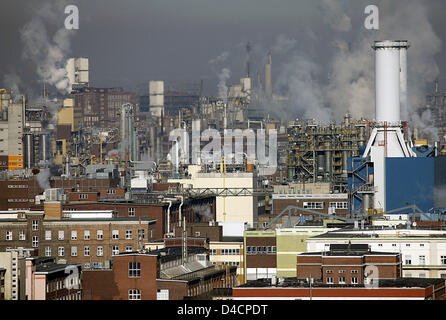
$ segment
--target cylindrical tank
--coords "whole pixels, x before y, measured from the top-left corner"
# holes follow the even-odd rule
[[[400,60],[400,50],[407,50],[410,44],[406,41],[393,41],[387,40],[385,41],[375,41],[373,47],[375,51],[375,100],[376,104],[375,115],[376,121],[396,122],[401,120],[400,111],[400,91],[401,81],[402,81],[407,83],[406,68],[405,63],[403,60],[404,69],[403,80],[400,79],[400,71],[401,67]],[[403,52],[402,59],[405,59],[405,55]],[[406,90],[405,86],[403,89]]]
[[[49,146],[50,148],[49,135],[46,133],[41,133],[39,137],[39,145],[40,161],[44,161],[45,162],[49,160]]]
[[[368,209],[370,208],[370,194],[364,193],[363,196],[363,201],[362,205],[363,213],[366,214],[368,213]]]
[[[33,135],[30,133],[26,133],[24,136],[24,164],[25,168],[32,168],[34,164],[34,142]]]
[[[346,173],[348,169],[348,162],[349,152],[348,150],[344,150],[343,152],[343,156],[342,161],[343,159],[342,169],[343,173]]]
[[[317,155],[318,169],[318,174],[322,175],[324,173],[325,167],[325,162],[324,153],[320,153]]]

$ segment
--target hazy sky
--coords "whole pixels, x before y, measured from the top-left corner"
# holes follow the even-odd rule
[[[252,45],[252,73],[262,72],[266,52],[279,43],[286,47],[288,41],[292,41],[293,47],[288,53],[282,48],[273,55],[273,77],[275,81],[278,76],[278,71],[286,57],[297,52],[311,58],[314,63],[320,66],[318,76],[322,82],[329,77],[329,62],[332,56],[332,42],[339,37],[348,43],[356,41],[360,33],[374,33],[364,28],[364,7],[369,4],[383,4],[391,1],[333,0],[133,0],[72,0],[66,3],[78,5],[80,13],[80,29],[72,33],[69,56],[84,56],[90,58],[90,83],[97,87],[122,86],[135,90],[138,84],[145,84],[150,78],[178,82],[198,82],[203,78],[205,94],[216,94],[219,70],[224,67],[231,69],[230,83],[235,83],[245,72],[245,45],[249,40]],[[23,57],[23,42],[19,31],[34,17],[45,1],[13,0],[1,0],[0,19],[0,85],[5,78],[1,75],[14,74],[20,79],[20,89],[26,92],[29,87],[36,91],[40,88],[35,63]],[[443,44],[446,40],[446,0],[423,0],[433,30]],[[66,16],[62,6],[53,5],[52,19],[44,20],[50,37],[62,27]],[[446,56],[443,45],[434,58],[441,73],[446,70]],[[333,27],[332,22],[345,15],[350,19],[350,28],[341,31]],[[228,52],[226,61],[212,64],[208,61]],[[380,7],[380,17],[392,17],[396,12],[387,12]],[[406,0],[390,0],[404,8]]]

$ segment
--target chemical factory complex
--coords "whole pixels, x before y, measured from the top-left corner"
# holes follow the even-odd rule
[[[289,98],[279,94],[273,82],[277,55],[274,50],[264,50],[262,64],[254,74],[251,62],[252,44],[246,43],[243,77],[227,85],[224,96],[206,95],[203,80],[182,83],[156,78],[147,80],[142,88],[131,90],[120,87],[99,87],[93,83],[95,62],[87,56],[64,59],[65,73],[71,89],[62,95],[45,82],[38,98],[30,97],[4,85],[0,90],[0,300],[446,300],[446,134],[446,93],[441,91],[438,79],[431,92],[424,92],[423,101],[434,117],[440,137],[434,141],[404,115],[409,99],[410,64],[416,64],[417,55],[411,56],[411,39],[378,39],[368,43],[368,55],[375,69],[362,71],[374,74],[374,99],[366,107],[375,112],[373,117],[356,119],[348,112],[339,116],[339,122],[277,116],[269,107],[289,102]]]

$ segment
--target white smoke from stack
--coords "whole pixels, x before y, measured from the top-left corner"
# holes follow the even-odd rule
[[[379,5],[380,13],[380,29],[373,31],[363,29],[358,38],[352,45],[350,49],[339,50],[333,60],[331,74],[334,75],[327,89],[326,98],[335,115],[342,115],[349,110],[354,118],[362,117],[373,118],[374,114],[373,102],[374,98],[374,63],[371,45],[375,40],[409,40],[411,46],[408,51],[408,100],[407,109],[401,110],[402,120],[408,120],[410,125],[415,125],[422,132],[434,139],[438,136],[437,129],[432,126],[433,120],[429,112],[419,117],[416,113],[425,105],[426,83],[432,82],[439,74],[439,68],[434,58],[441,48],[441,41],[434,31],[430,22],[426,6],[421,1],[409,0],[403,4],[392,2],[383,2]],[[345,2],[345,10],[351,2]]]
[[[15,73],[12,73],[4,75],[3,80],[3,86],[8,90],[11,92],[12,98],[14,102],[18,102],[21,98],[22,94],[19,86],[22,82],[19,76]]]
[[[37,180],[40,187],[44,190],[46,190],[50,188],[50,184],[49,180],[50,174],[50,170],[47,168],[43,169],[42,168],[37,176]]]
[[[28,23],[20,30],[20,34],[23,45],[23,57],[32,61],[36,66],[36,71],[40,81],[45,84],[54,86],[62,95],[71,91],[71,86],[65,68],[66,61],[70,48],[71,38],[75,32],[74,30],[66,30],[63,25],[63,21],[60,14],[64,12],[64,5],[60,2],[53,3],[47,2],[34,12],[32,20]],[[57,23],[61,25],[51,38],[46,25]]]
[[[341,32],[346,32],[350,31],[352,27],[351,20],[349,16],[345,14],[345,11],[340,4],[340,0],[321,0],[321,7],[326,24],[327,22],[333,30]]]
[[[218,90],[218,96],[223,99],[223,103],[227,103],[228,95],[228,88],[227,84],[226,84],[229,79],[231,75],[231,71],[227,68],[223,68],[218,76],[219,80],[219,82],[217,86]]]

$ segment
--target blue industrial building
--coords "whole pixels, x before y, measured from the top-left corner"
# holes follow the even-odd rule
[[[413,148],[418,157],[394,158],[385,158],[385,205],[386,211],[389,211],[411,205],[415,205],[424,212],[432,212],[434,208],[446,208],[446,157],[433,157],[432,148]],[[364,212],[363,207],[371,208],[370,204],[374,191],[374,186],[373,182],[374,170],[373,162],[368,158],[349,158],[348,163],[348,174],[349,206],[351,214],[360,213]]]

